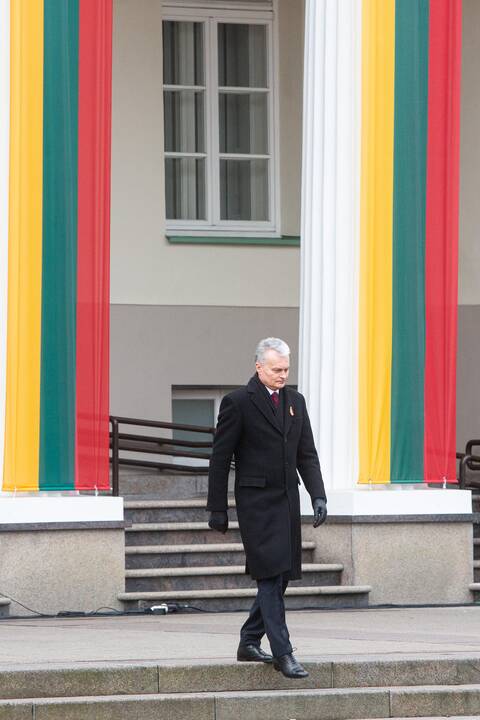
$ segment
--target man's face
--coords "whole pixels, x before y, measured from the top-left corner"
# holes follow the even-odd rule
[[[289,357],[281,355],[274,350],[268,350],[265,354],[263,363],[256,362],[256,368],[260,381],[266,386],[272,390],[279,390],[285,386],[287,382],[289,373]]]

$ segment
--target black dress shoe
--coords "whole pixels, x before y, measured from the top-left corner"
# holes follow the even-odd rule
[[[237,653],[237,661],[244,662],[255,662],[272,663],[273,657],[263,651],[260,647],[253,644],[243,644],[241,643],[238,648]]]
[[[309,674],[297,660],[292,653],[290,653],[273,659],[273,666],[275,670],[279,671],[286,677],[296,679],[305,678],[309,676]]]

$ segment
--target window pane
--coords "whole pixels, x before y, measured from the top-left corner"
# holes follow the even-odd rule
[[[171,85],[204,85],[204,56],[203,23],[168,21],[163,21],[163,66],[164,84]]]
[[[204,105],[204,91],[189,91],[164,91],[165,152],[205,152]]]
[[[214,412],[214,401],[209,399],[172,399],[172,420],[174,424],[186,424],[210,427],[214,427],[215,423]],[[212,434],[175,430],[173,432],[173,438],[178,440],[201,441],[212,442]],[[191,447],[184,447],[183,450],[189,452],[202,453],[211,454],[209,448],[197,449]],[[201,465],[202,459],[191,459],[192,464]],[[185,463],[185,459],[179,459],[178,462]],[[175,448],[180,452],[182,448]]]
[[[268,87],[267,73],[266,25],[257,25],[235,24],[218,24],[219,79],[219,87]]]
[[[241,94],[221,93],[219,97],[219,113],[220,153],[268,154],[267,100],[267,93],[245,93]]]
[[[205,159],[187,158],[167,158],[165,160],[165,179],[166,213],[167,219],[196,220],[205,219]]]
[[[268,184],[268,160],[242,160],[220,159],[220,186],[221,220],[246,221],[267,221],[269,217]]]

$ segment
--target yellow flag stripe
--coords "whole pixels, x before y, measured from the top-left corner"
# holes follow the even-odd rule
[[[0,469],[3,469],[5,424],[6,358],[7,311],[8,261],[8,205],[10,112],[10,0],[0,1]]]
[[[362,134],[361,207],[359,358],[359,436],[360,458],[359,483],[387,483],[390,479],[391,354],[392,350],[392,219],[393,183],[394,94],[395,24],[395,0],[364,0],[362,24]]]
[[[41,295],[42,229],[43,91],[43,0],[11,0],[11,102],[10,125],[10,171],[7,364],[5,456],[4,467],[4,490],[34,490],[38,488],[39,444]]]

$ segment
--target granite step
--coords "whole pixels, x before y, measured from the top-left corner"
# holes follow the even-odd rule
[[[245,564],[245,555],[243,545],[239,543],[210,543],[212,544],[162,545],[141,546],[135,545],[126,547],[126,569],[133,569],[169,567],[224,566]],[[305,540],[302,544],[302,563],[312,562],[316,543]]]
[[[126,570],[126,592],[156,592],[186,590],[242,588],[256,587],[256,583],[245,572],[245,565],[235,565],[231,566],[216,566],[145,569]],[[339,585],[343,568],[343,564],[333,564],[309,563],[302,566],[302,579],[292,582],[290,586],[318,586]]]
[[[21,720],[34,718],[38,720],[126,720],[157,720],[161,718],[168,720],[243,720],[279,720],[285,718],[300,720],[323,718],[330,720],[348,720],[352,718],[378,718],[380,714],[387,715],[391,692],[387,689],[376,688],[363,690],[358,689],[342,690],[291,690],[259,692],[198,693],[91,696],[52,698],[37,698],[0,701],[0,719]]]
[[[157,499],[141,500],[125,500],[124,505],[125,519],[135,524],[140,523],[187,522],[207,521],[208,515],[205,508],[206,504],[206,498],[190,499],[172,500],[161,500]],[[233,498],[228,501],[229,509],[229,518],[231,521],[236,520],[235,502]]]
[[[195,662],[188,664],[153,662],[100,662],[50,664],[0,668],[0,699],[14,699],[90,696],[165,694],[174,693],[230,692],[311,689],[330,689],[395,687],[444,686],[479,687],[480,673],[480,656],[436,655],[428,657],[407,656],[397,659],[387,656],[351,656],[347,658],[303,663],[310,674],[308,678],[294,681],[287,679],[267,665],[253,663]],[[425,716],[435,716],[434,712]]]
[[[120,494],[127,500],[136,498],[140,499],[148,497],[169,500],[200,498],[206,498],[208,490],[208,478],[207,471],[203,474],[162,473],[151,469],[120,466],[119,486]],[[229,484],[233,490],[234,479],[232,474]]]
[[[210,529],[207,522],[166,522],[164,523],[136,523],[126,528],[125,545],[157,545],[218,543],[220,534]],[[229,524],[229,529],[223,537],[230,543],[241,541],[238,522],[234,521]]]
[[[172,693],[160,693],[71,697],[13,699],[0,701],[0,719],[22,720],[33,717],[37,720],[129,720],[155,720],[160,717],[178,720],[250,720],[279,720],[280,718],[342,720],[381,718],[443,717],[462,716],[478,717],[480,713],[480,685],[412,686],[356,688],[302,689],[293,688],[287,690]]]
[[[179,603],[189,609],[217,612],[230,612],[238,610],[246,610],[250,608],[257,591],[255,587],[250,588],[204,589],[193,590],[126,592],[119,593],[117,597],[123,603],[126,610],[143,609],[169,602]],[[372,588],[368,586],[333,585],[327,586],[302,586],[288,587],[286,594],[286,609],[351,608],[368,606],[368,596]]]

